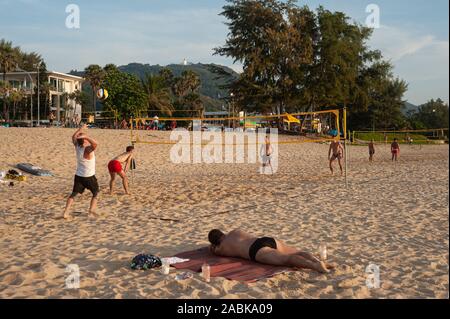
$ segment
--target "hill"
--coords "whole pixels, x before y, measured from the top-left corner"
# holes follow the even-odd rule
[[[411,113],[414,113],[418,111],[419,107],[420,106],[417,106],[408,102],[405,102],[405,106],[403,110],[402,109],[402,113],[406,116]]]
[[[226,103],[223,99],[229,95],[228,91],[223,86],[233,81],[239,77],[238,73],[228,67],[214,64],[197,64],[181,65],[173,64],[166,66],[155,65],[135,63],[129,63],[131,64],[117,67],[123,72],[135,75],[142,79],[147,74],[157,74],[161,69],[166,68],[170,69],[175,76],[180,76],[183,71],[189,70],[194,72],[199,75],[201,81],[201,85],[199,93],[207,111],[217,111],[221,110],[225,107]],[[70,74],[79,76],[83,76],[84,72],[80,71],[71,71]],[[218,73],[222,74],[219,77]]]

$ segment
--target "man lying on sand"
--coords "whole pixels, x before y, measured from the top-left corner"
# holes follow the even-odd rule
[[[343,167],[341,161],[343,157],[344,150],[340,141],[332,141],[329,150],[328,159],[329,157],[329,165],[332,175],[334,175],[333,162],[337,159],[340,167],[341,175],[343,175]]]
[[[115,158],[109,162],[108,167],[109,172],[111,177],[110,184],[110,195],[114,194],[113,193],[114,184],[117,174],[122,178],[123,184],[124,189],[127,195],[130,195],[128,184],[128,179],[126,173],[131,164],[133,158],[134,148],[133,146],[128,146],[125,153],[123,153]]]
[[[77,167],[72,194],[68,198],[64,214],[64,218],[67,220],[71,220],[73,218],[69,215],[69,211],[74,201],[74,198],[79,194],[83,194],[86,188],[91,191],[92,195],[89,212],[89,216],[95,216],[95,212],[97,205],[97,197],[99,193],[99,186],[95,175],[96,173],[96,164],[95,151],[98,147],[98,143],[83,132],[88,128],[84,124],[83,127],[77,130],[72,137],[72,142],[76,148]]]
[[[268,265],[281,266],[312,269],[321,273],[328,273],[334,266],[321,261],[310,253],[302,252],[295,248],[286,245],[280,241],[273,238],[266,237],[262,238],[257,238],[246,233],[240,230],[235,230],[226,235],[221,231],[216,229],[209,232],[208,238],[211,245],[210,249],[213,254],[220,256],[241,258]]]

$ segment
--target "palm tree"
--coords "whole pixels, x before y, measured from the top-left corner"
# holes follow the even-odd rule
[[[172,116],[174,110],[175,110],[172,103],[169,89],[166,85],[166,79],[162,76],[147,74],[142,81],[142,86],[147,96],[148,110],[158,110],[170,116]]]
[[[5,119],[9,118],[8,117],[8,104],[7,100],[8,100],[7,96],[10,92],[7,85],[6,80],[6,75],[7,73],[15,70],[18,60],[19,52],[19,48],[12,48],[12,42],[8,42],[3,39],[0,42],[0,69],[3,74],[3,80],[4,84],[2,92],[3,92],[3,111]]]
[[[26,97],[26,92],[22,89],[18,90],[12,90],[10,97],[11,102],[12,100],[13,106],[13,119],[16,120],[17,105]]]
[[[0,94],[3,98],[3,119],[7,121],[9,111],[7,105],[8,107],[8,98],[10,91],[10,84],[4,81],[0,81]]]
[[[199,76],[196,73],[192,71],[184,71],[181,76],[175,80],[174,87],[173,89],[175,94],[179,97],[184,97],[189,94],[194,93],[196,93],[200,87],[201,84]]]
[[[105,70],[98,65],[89,65],[85,70],[85,77],[86,79],[90,84],[92,88],[93,98],[93,112],[97,111],[96,110],[96,100],[97,102],[96,95],[98,90],[102,84],[106,75],[106,74]]]

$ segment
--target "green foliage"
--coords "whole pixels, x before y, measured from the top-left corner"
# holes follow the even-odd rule
[[[107,71],[106,71],[98,65],[91,65],[86,68],[84,72],[84,76],[86,80],[89,84],[91,88],[92,98],[92,107],[91,111],[96,111],[96,106],[97,102],[96,93],[101,86],[105,78]],[[108,70],[111,65],[109,65],[105,68]]]
[[[405,119],[401,111],[404,104],[402,98],[407,89],[406,83],[393,77],[391,64],[383,60],[380,52],[369,49],[368,43],[373,30],[354,23],[343,12],[332,12],[320,7],[315,12],[306,7],[298,7],[294,1],[285,2],[274,0],[227,0],[222,15],[228,20],[229,35],[224,46],[215,49],[216,54],[229,57],[243,64],[244,70],[239,79],[231,86],[236,95],[235,101],[241,109],[265,113],[269,112],[276,113],[327,109],[347,107],[353,127],[390,126],[399,127],[405,125]]]
[[[390,143],[396,138],[399,141],[397,142],[405,144],[408,143],[407,138],[408,134],[413,141],[413,144],[426,144],[430,141],[426,136],[422,134],[408,133],[400,132],[402,133],[386,133],[387,138],[387,142]],[[367,142],[373,140],[377,143],[385,143],[385,134],[377,132],[373,133],[363,133],[355,132],[355,139],[365,141]]]
[[[433,99],[428,102],[420,106],[419,107],[417,112],[413,112],[409,114],[409,119],[414,129],[420,129],[424,128],[435,129],[449,128],[449,106],[440,99],[434,100]]]
[[[105,111],[111,111],[118,112],[122,118],[127,118],[131,116],[136,117],[141,116],[147,109],[148,102],[146,94],[139,79],[136,76],[122,72],[116,67],[112,65],[105,66],[105,76],[103,80],[102,87],[108,91],[109,97],[103,102]]]

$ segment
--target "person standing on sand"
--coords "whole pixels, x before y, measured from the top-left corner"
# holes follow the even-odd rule
[[[343,175],[343,167],[341,161],[343,157],[344,151],[342,144],[337,140],[333,140],[330,145],[328,157],[329,159],[329,165],[332,175],[334,175],[333,162],[337,159],[340,167],[341,175]]]
[[[113,193],[114,184],[117,174],[122,178],[123,184],[124,189],[127,195],[130,195],[128,184],[128,179],[126,175],[127,170],[130,166],[133,159],[134,147],[130,146],[126,148],[126,152],[116,157],[108,163],[108,169],[111,177],[110,184],[110,195],[114,194]]]
[[[71,220],[72,218],[69,213],[70,209],[73,205],[74,199],[78,194],[83,194],[86,188],[92,192],[92,197],[89,210],[89,216],[96,217],[97,199],[99,192],[99,186],[95,174],[96,163],[95,152],[98,146],[98,143],[84,132],[87,128],[86,124],[76,131],[72,137],[72,142],[76,148],[77,167],[72,194],[69,196],[64,213],[64,219]]]
[[[373,157],[375,153],[375,146],[373,138],[369,144],[369,157],[370,155],[369,160],[371,162],[373,162]]]
[[[398,157],[400,153],[400,147],[398,143],[398,139],[397,141],[396,137],[391,145],[392,161],[398,162]]]
[[[268,166],[270,166],[272,175],[273,175],[272,158],[273,152],[273,148],[270,142],[270,140],[269,136],[266,136],[265,139],[265,143],[261,148],[261,154],[263,161],[262,169],[262,173],[265,174],[265,168]]]

